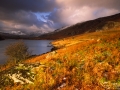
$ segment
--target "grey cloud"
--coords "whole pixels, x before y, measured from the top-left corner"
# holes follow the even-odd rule
[[[20,11],[12,13],[3,12],[0,12],[0,17],[1,15],[0,20],[0,31],[16,31],[14,30],[18,31],[22,31],[23,33],[23,31],[28,33],[29,32],[33,32],[46,30],[47,33],[46,27],[43,26],[48,23],[46,22],[44,22],[41,20],[40,19],[38,20],[36,15],[32,12]],[[49,27],[49,24],[48,25]]]
[[[88,20],[93,19],[100,17],[106,16],[120,12],[120,0],[55,0],[57,1],[57,5],[58,4],[62,7],[58,9],[57,9],[50,13],[50,15],[48,15],[48,19],[54,22],[54,28],[58,28],[63,27],[67,25],[69,25],[79,22]],[[76,15],[75,9],[76,10],[79,10]],[[73,18],[71,18],[71,16],[76,16]],[[88,9],[83,9],[84,7]],[[70,7],[70,11],[69,9]]]
[[[18,30],[20,29],[15,28],[15,25],[19,25],[21,31],[22,29],[22,31],[26,30],[25,31],[27,30],[30,31],[29,29],[34,30],[32,31],[39,30],[41,31],[41,27],[43,31],[44,28],[45,30],[47,26],[51,28],[52,26],[47,22],[42,21],[42,20],[37,18],[37,17],[34,13],[38,12],[42,13],[40,12],[51,12],[56,6],[57,8],[57,5],[55,1],[56,0],[1,0],[0,3],[0,21],[3,23],[0,23],[0,28],[1,28],[0,30]],[[34,28],[33,26],[34,24]],[[7,23],[4,23],[5,22]],[[28,27],[28,30],[27,28]]]
[[[35,16],[35,14],[31,12],[19,11],[17,12],[10,13],[4,12],[0,12],[0,17],[1,15],[0,20],[4,20],[12,23],[19,24],[24,24],[29,26],[33,25],[37,25],[39,27],[43,25],[45,23],[39,19],[38,21],[36,14]]]
[[[55,2],[55,0],[1,0],[0,2],[0,6],[3,10],[4,9],[8,10],[9,8],[9,11],[15,11],[22,10],[26,11],[39,12],[49,12],[55,8],[53,7],[56,7],[57,6]]]
[[[53,25],[52,23],[52,27],[54,27],[56,29],[69,25],[70,24],[66,23],[68,18],[68,15],[67,17],[63,15],[62,16],[63,9],[57,9],[55,10],[48,15],[47,18],[48,20],[52,21]]]
[[[86,6],[95,7],[99,7],[112,8],[120,10],[120,0],[74,0],[76,1],[72,0],[65,0],[67,1],[63,0],[57,0],[59,4],[60,4],[66,7],[67,6],[79,7]]]
[[[69,25],[79,22],[83,20],[87,20],[102,16],[114,14],[114,13],[119,12],[116,10],[119,10],[120,12],[120,0],[0,0],[0,29],[3,30],[19,30],[27,32],[30,31],[48,30],[52,30],[56,29]],[[33,13],[38,13],[36,12],[43,13],[49,13],[49,15],[42,15],[41,18],[45,19],[45,21],[37,18],[37,16]],[[21,28],[15,28],[15,25],[17,25]],[[84,6],[85,8],[85,9],[83,8]],[[101,7],[101,11],[100,9]],[[69,9],[70,8],[72,9]],[[104,9],[106,10],[103,10]],[[79,11],[76,11],[77,10]]]
[[[62,17],[61,12],[61,10],[57,9],[59,10],[56,10],[52,12],[48,15],[48,19],[52,20],[54,23],[59,23],[57,22],[64,23],[63,19],[64,21],[64,17]]]

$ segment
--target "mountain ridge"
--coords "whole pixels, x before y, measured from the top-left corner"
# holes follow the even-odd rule
[[[4,40],[4,38],[0,36],[0,40]]]
[[[103,17],[98,18],[94,20],[91,20],[80,23],[78,23],[74,25],[69,27],[62,30],[49,33],[41,35],[42,36],[37,37],[37,39],[50,39],[54,40],[55,39],[59,39],[68,37],[81,34],[88,32],[93,32],[98,31],[102,29],[102,30],[108,28],[106,29],[117,26],[116,24],[120,25],[119,24],[120,20],[120,13],[116,14],[111,16]]]
[[[44,90],[119,90],[120,88],[120,26],[118,22],[110,21],[103,27],[102,27],[104,30],[86,33],[69,37],[62,39],[52,41],[51,44],[57,49],[50,52],[40,55],[31,57],[18,63],[12,62],[12,61],[6,64],[7,65],[0,66],[0,89],[5,90],[39,90],[39,89]],[[111,25],[111,23],[116,25]]]

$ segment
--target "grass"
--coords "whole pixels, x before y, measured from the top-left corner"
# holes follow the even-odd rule
[[[5,87],[6,90],[52,90],[56,90],[60,88],[62,90],[97,90],[114,89],[118,89],[120,86],[120,29],[118,28],[114,28],[114,29],[97,32],[91,33],[87,33],[82,35],[78,35],[73,37],[65,38],[61,40],[57,40],[51,43],[56,47],[59,48],[59,49],[37,57],[26,60],[24,63],[32,63],[39,62],[43,65],[33,71],[36,72],[36,79],[33,84],[29,84],[21,85],[22,84],[10,86]]]

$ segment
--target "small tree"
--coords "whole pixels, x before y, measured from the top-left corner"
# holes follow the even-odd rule
[[[7,55],[8,56],[10,60],[14,60],[16,62],[20,62],[20,61],[25,59],[29,57],[30,56],[30,52],[28,50],[28,46],[22,41],[18,41],[20,42],[16,42],[12,44],[11,44],[7,47],[5,51],[5,55]]]

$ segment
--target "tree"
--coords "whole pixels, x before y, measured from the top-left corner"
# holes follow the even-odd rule
[[[10,60],[14,60],[16,62],[20,62],[22,60],[27,59],[30,55],[30,51],[29,53],[28,47],[23,41],[19,41],[14,43],[13,43],[8,46],[7,47],[5,51],[5,55],[7,55],[8,56]]]

